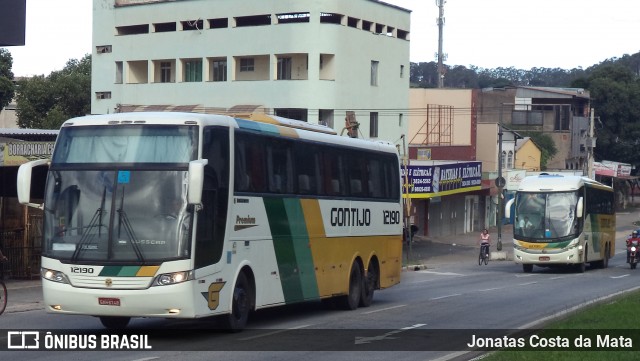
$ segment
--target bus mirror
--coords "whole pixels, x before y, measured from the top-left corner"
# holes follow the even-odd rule
[[[197,205],[201,204],[204,178],[204,169],[209,160],[203,159],[199,160],[194,160],[189,163],[188,178],[188,203],[192,205]]]
[[[505,208],[505,214],[504,212],[505,218],[511,218],[510,212],[511,214],[511,207],[514,202],[515,198],[512,198],[506,203]]]
[[[30,203],[31,197],[32,175],[33,168],[40,166],[47,165],[49,161],[48,159],[41,159],[28,162],[23,164],[19,167],[17,175],[17,191],[19,203],[27,206],[36,208],[43,209],[43,204]]]
[[[580,197],[578,200],[576,208],[576,217],[578,218],[582,218],[583,212],[583,197]]]

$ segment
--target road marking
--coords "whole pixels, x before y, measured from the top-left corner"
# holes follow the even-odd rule
[[[480,292],[485,292],[499,290],[505,288],[503,287],[496,287],[492,288],[484,289],[477,291]]]
[[[362,344],[367,344],[373,341],[378,341],[388,339],[394,339],[397,337],[390,337],[396,334],[409,330],[421,327],[427,324],[414,324],[414,325],[406,327],[396,330],[388,332],[382,335],[370,337],[366,337],[356,336],[355,341],[355,345]]]
[[[465,275],[457,273],[449,272],[440,272],[430,271],[426,271],[422,270],[424,271],[417,271],[417,273],[425,273],[438,275],[449,276],[463,276]]]
[[[389,307],[375,310],[372,311],[364,312],[361,314],[370,314],[393,309],[404,307],[407,306],[404,304],[402,305],[393,306]]]
[[[519,286],[525,286],[539,283],[536,281],[533,282],[523,283],[516,285]]]
[[[453,297],[460,296],[463,294],[450,294],[452,295],[448,295],[432,298],[429,300],[437,300]]]
[[[569,276],[558,276],[550,278],[552,280],[554,280],[566,278]]]
[[[145,357],[147,358],[143,358],[132,360],[133,361],[147,361],[151,360],[158,359],[161,357]]]
[[[307,324],[309,325],[303,325],[290,328],[286,329],[279,330],[263,334],[239,339],[241,341],[248,341],[259,338],[266,337],[281,333],[308,327],[312,326],[312,324]]]
[[[618,279],[623,278],[631,275],[629,274],[623,274],[625,275],[617,276],[611,276],[610,278],[614,279]]]
[[[518,278],[522,278],[529,277],[538,276],[538,274],[530,273],[528,274],[516,274],[515,277]]]

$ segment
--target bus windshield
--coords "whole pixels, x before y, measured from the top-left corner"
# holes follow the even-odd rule
[[[52,164],[103,163],[186,163],[196,158],[197,148],[197,127],[182,125],[114,125],[106,126],[63,127],[59,134],[52,160]]]
[[[47,181],[44,220],[44,241],[43,254],[49,257],[73,262],[96,261],[108,261],[147,262],[188,257],[192,214],[187,209],[186,171],[166,170],[51,170]]]
[[[577,236],[579,229],[576,214],[576,206],[578,199],[578,194],[576,190],[569,192],[518,192],[515,199],[516,209],[515,208],[516,219],[514,225],[514,237],[519,239],[536,240],[543,242],[554,241],[561,239],[565,239]]]
[[[63,127],[58,138],[47,180],[45,196],[43,255],[70,262],[130,262],[144,263],[189,257],[191,228],[193,215],[187,204],[187,164],[197,156],[197,127],[182,125],[129,125]]]

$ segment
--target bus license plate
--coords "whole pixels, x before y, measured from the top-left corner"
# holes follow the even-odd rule
[[[541,256],[540,258],[539,256],[539,261],[550,261],[550,257],[546,256]]]
[[[106,298],[100,297],[98,300],[100,305],[115,306],[120,306],[120,299],[118,298]]]

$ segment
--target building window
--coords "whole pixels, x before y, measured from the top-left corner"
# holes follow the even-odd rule
[[[400,78],[404,78],[404,65],[400,65]]]
[[[378,86],[378,68],[379,62],[377,61],[371,61],[371,86]]]
[[[115,62],[116,68],[115,83],[118,84],[122,84],[123,82],[123,62],[121,61]]]
[[[215,60],[212,62],[211,69],[212,72],[211,77],[212,81],[217,82],[222,82],[227,81],[227,61],[225,60]]]
[[[101,46],[96,46],[96,50],[97,54],[107,53],[111,53],[112,51],[112,46],[110,45],[103,45]]]
[[[240,71],[243,72],[253,72],[254,70],[254,59],[252,58],[244,58],[240,59]]]
[[[282,58],[278,58],[277,61],[277,79],[280,80],[290,80],[291,78],[291,67],[292,59],[289,57],[286,57]]]
[[[513,168],[513,152],[511,151],[508,152],[507,161],[507,169],[509,169]]]
[[[398,126],[401,127],[403,126],[403,115],[404,114],[400,113],[398,119],[399,119]]]
[[[378,113],[376,112],[371,112],[370,115],[370,137],[373,138],[378,137]]]
[[[96,92],[96,99],[111,99],[111,92]]]
[[[192,60],[188,60],[184,61],[184,82],[202,82],[202,59],[194,59]]]
[[[163,83],[168,83],[172,81],[172,63],[170,62],[164,62],[164,61],[160,63],[160,82]]]

